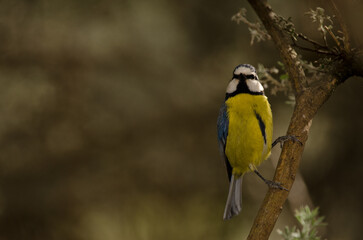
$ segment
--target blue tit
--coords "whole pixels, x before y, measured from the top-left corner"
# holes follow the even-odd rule
[[[233,72],[233,77],[227,86],[224,104],[221,106],[217,123],[218,140],[221,154],[224,158],[230,184],[228,196],[223,217],[225,220],[239,214],[242,208],[242,180],[243,176],[246,172],[253,171],[257,172],[257,166],[271,155],[271,147],[273,128],[271,108],[267,98],[264,93],[264,89],[259,80],[254,67],[248,64],[241,64],[236,67]]]

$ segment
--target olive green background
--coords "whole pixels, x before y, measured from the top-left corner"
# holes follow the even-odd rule
[[[158,0],[118,1],[114,0],[100,1],[43,0],[15,1],[0,1],[0,239],[8,240],[27,239],[123,240],[146,239],[245,239],[268,187],[255,176],[247,173],[243,186],[243,209],[241,215],[225,223],[222,218],[228,187],[228,182],[223,162],[219,156],[216,135],[216,120],[226,86],[232,75],[233,68],[239,63],[262,64],[271,68],[280,59],[272,42],[250,44],[250,35],[246,26],[231,21],[231,17],[242,7],[247,8],[249,18],[255,22],[256,16],[246,1],[212,1],[198,0],[176,1]],[[363,220],[362,156],[363,134],[362,79],[352,78],[338,88],[314,119],[300,168],[314,206],[319,206],[328,223],[328,227],[321,229],[327,239],[360,239]],[[319,6],[329,9],[322,1],[274,1],[270,3],[277,13],[293,19],[299,32],[304,32],[318,41],[322,41],[315,24],[304,13]],[[354,46],[359,47],[363,41],[362,21],[363,3],[357,0],[341,1],[336,2],[351,32]],[[272,96],[267,92],[274,116],[274,138],[285,134],[292,111],[284,95]],[[263,163],[259,170],[268,178],[273,178],[274,167],[272,163],[277,161],[280,149],[276,146],[270,160]],[[288,202],[280,216],[276,229],[296,224]],[[315,55],[300,51],[307,59],[314,60]],[[270,239],[280,239],[274,229]],[[291,194],[300,190],[293,187]],[[308,197],[297,194],[298,199]]]

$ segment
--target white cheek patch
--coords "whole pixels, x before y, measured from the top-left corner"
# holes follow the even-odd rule
[[[263,92],[264,90],[264,89],[260,82],[256,80],[248,79],[246,81],[247,86],[251,92]]]
[[[242,67],[238,67],[234,72],[235,75],[241,75],[239,74],[248,75],[252,74],[255,75],[255,74],[251,69],[247,67],[241,66]]]
[[[229,83],[226,90],[226,93],[232,93],[236,91],[237,89],[237,85],[239,84],[239,80],[237,79],[232,79]]]

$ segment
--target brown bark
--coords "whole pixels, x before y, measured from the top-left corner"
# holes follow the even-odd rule
[[[287,131],[287,135],[294,135],[303,143],[289,141],[284,144],[275,173],[274,181],[279,182],[286,188],[291,189],[293,183],[297,172],[305,144],[308,138],[309,131],[313,118],[318,110],[329,98],[337,86],[351,76],[355,75],[362,76],[363,70],[361,57],[355,51],[343,52],[340,57],[340,61],[336,61],[332,72],[327,74],[319,84],[313,87],[305,86],[306,78],[302,67],[295,51],[289,42],[289,40],[275,20],[276,15],[266,1],[258,0],[248,0],[261,20],[273,40],[287,71],[295,93],[296,103],[292,117]],[[257,239],[259,240],[268,239],[281,212],[288,195],[287,191],[270,188],[267,193],[253,224],[248,239]]]

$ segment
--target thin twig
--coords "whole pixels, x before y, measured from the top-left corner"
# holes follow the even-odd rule
[[[323,27],[327,30],[327,31],[331,37],[332,37],[336,44],[339,48],[340,50],[341,48],[341,46],[339,41],[336,37],[335,34],[330,30],[332,29],[330,29],[326,26]]]
[[[323,39],[326,47],[328,48],[328,44],[326,36],[326,33],[324,32],[322,32],[323,35]],[[324,26],[325,28],[327,27],[325,26]]]
[[[298,33],[297,36],[302,39],[310,43],[319,48],[324,49],[329,49],[329,47],[322,45],[319,43],[307,37],[301,33]]]
[[[269,40],[272,38],[271,37],[261,25],[259,22],[255,23],[250,22],[247,18],[246,15],[246,9],[242,8],[243,9],[240,9],[238,13],[237,13],[231,17],[231,20],[234,21],[238,24],[241,22],[242,22],[248,26],[251,33],[251,46],[253,43],[256,37],[258,42],[262,40]]]
[[[350,46],[350,38],[347,26],[344,20],[341,15],[341,14],[336,5],[334,1],[332,0],[330,0],[331,5],[333,9],[334,13],[336,16],[338,20],[338,22],[343,33],[344,39],[343,37],[344,50],[348,53],[351,51]]]
[[[327,51],[326,51],[318,49],[313,49],[297,45],[296,43],[293,43],[293,46],[299,48],[299,49],[308,51],[313,52],[320,54],[329,55],[337,56],[340,55],[333,52]]]

